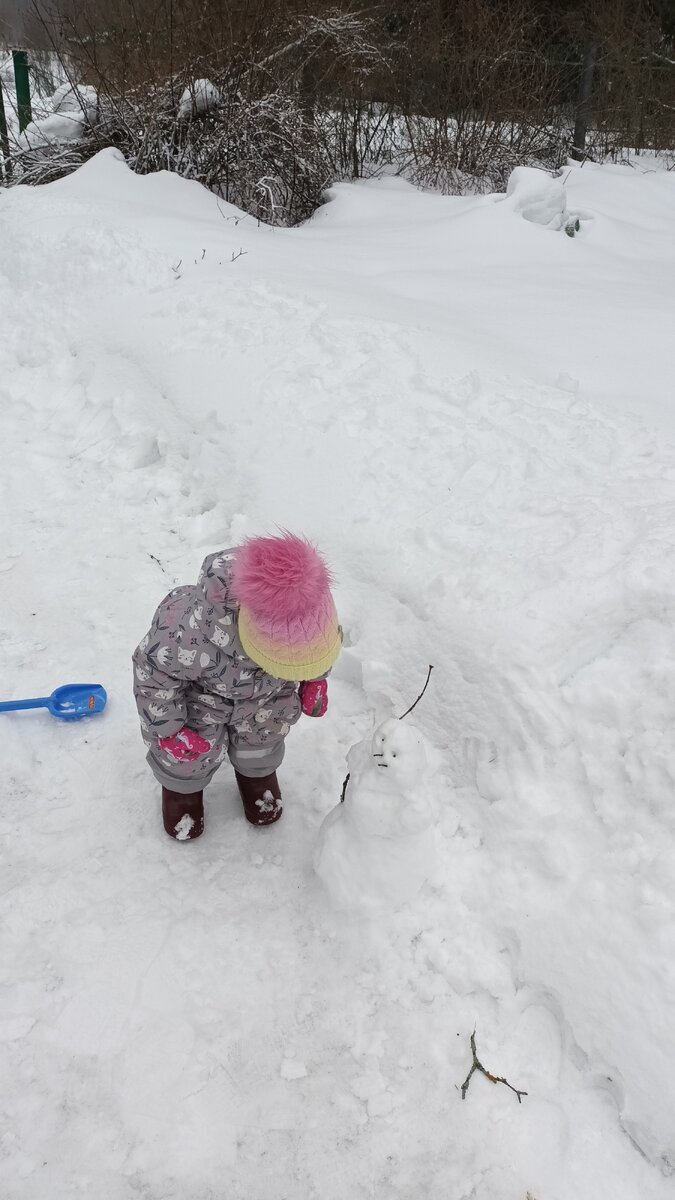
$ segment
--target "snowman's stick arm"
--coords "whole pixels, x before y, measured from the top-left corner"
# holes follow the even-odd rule
[[[421,693],[414,702],[399,719],[402,720],[412,711],[420,701],[426,692],[430,679],[433,668],[434,669],[432,665],[429,665],[426,681]]]
[[[350,779],[350,773],[348,773],[343,783],[341,795],[340,799],[340,803],[344,803],[345,798],[348,784]]]

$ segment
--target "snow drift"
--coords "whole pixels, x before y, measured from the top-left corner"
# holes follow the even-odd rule
[[[8,192],[0,206],[3,416],[2,666],[5,694],[42,694],[69,676],[101,678],[111,697],[105,718],[75,730],[32,714],[3,718],[2,916],[0,957],[3,1125],[0,1191],[13,1200],[70,1199],[84,1189],[114,1200],[148,1197],[356,1197],[504,1200],[666,1200],[673,1192],[674,935],[675,657],[673,651],[675,457],[670,358],[673,312],[675,175],[618,168],[572,168],[565,183],[568,209],[593,214],[575,239],[550,236],[501,198],[440,198],[394,180],[333,188],[332,199],[305,228],[271,231],[176,176],[136,177],[109,151],[57,185]],[[226,777],[207,796],[206,837],[182,847],[162,835],[157,794],[145,766],[130,692],[129,655],[161,595],[193,575],[205,553],[279,524],[317,540],[334,570],[346,645],[331,679],[329,716],[294,730],[283,771],[285,818],[269,831],[247,827]],[[414,719],[440,758],[434,775],[437,866],[407,903],[371,918],[337,912],[311,869],[320,824],[339,800],[348,749],[418,695],[428,662],[436,669]],[[482,1063],[529,1093],[522,1101],[477,1075],[462,1102],[473,1027]]]

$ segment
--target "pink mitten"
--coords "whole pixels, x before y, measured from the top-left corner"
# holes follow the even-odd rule
[[[303,714],[314,717],[321,717],[326,713],[328,705],[327,690],[327,681],[324,679],[315,681],[306,681],[301,683],[299,691]]]
[[[193,761],[210,750],[210,743],[191,729],[185,727],[172,737],[158,738],[158,743],[161,749],[176,761]]]

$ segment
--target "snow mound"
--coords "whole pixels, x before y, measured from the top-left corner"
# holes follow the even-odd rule
[[[19,139],[19,144],[28,149],[35,149],[57,143],[71,142],[80,140],[86,127],[96,120],[98,101],[96,90],[90,86],[74,86],[68,83],[62,83],[49,101],[53,112],[34,120],[28,125]]]
[[[89,85],[75,85],[65,82],[59,86],[52,96],[51,101],[53,112],[63,115],[70,115],[83,116],[92,123],[96,118],[98,106],[98,96],[95,88]]]
[[[218,88],[209,79],[198,79],[190,86],[185,89],[180,99],[177,116],[181,119],[203,114],[218,106],[222,101],[222,97]]]
[[[82,115],[68,114],[53,114],[44,118],[30,123],[19,137],[19,144],[22,148],[33,150],[56,143],[77,141],[81,139],[84,129],[85,123]]]
[[[563,230],[572,237],[580,229],[580,214],[570,211],[568,207],[566,189],[560,179],[553,178],[540,169],[525,167],[517,167],[510,175],[507,186],[506,199],[515,213],[520,214],[525,220],[552,230]]]

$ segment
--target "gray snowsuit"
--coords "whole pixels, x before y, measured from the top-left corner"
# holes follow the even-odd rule
[[[237,630],[237,607],[230,594],[233,549],[206,557],[196,585],[180,586],[169,593],[157,608],[150,629],[133,654],[134,691],[149,764],[161,785],[183,794],[203,790],[227,755],[237,771],[250,777],[262,777],[276,770],[284,756],[284,738],[302,713],[296,684],[273,678],[251,661],[242,649]],[[193,761],[177,761],[162,751],[158,740],[175,734],[185,725],[210,742],[210,751]]]

